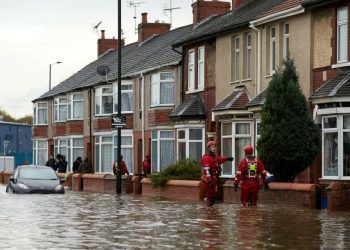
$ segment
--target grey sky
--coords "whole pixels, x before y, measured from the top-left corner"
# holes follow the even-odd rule
[[[103,21],[98,30],[106,29],[106,38],[117,37],[117,0],[0,0],[0,7],[0,103],[0,107],[14,117],[19,118],[27,114],[32,115],[32,105],[31,101],[47,91],[49,86],[49,64],[61,60],[62,64],[52,66],[52,87],[70,76],[92,61],[97,58],[97,44],[98,34],[92,29],[98,22]],[[157,20],[169,22],[169,17],[164,14],[163,8],[169,8],[170,0],[134,0],[134,2],[143,2],[137,9],[137,23],[140,22],[142,12],[147,12],[149,23]],[[192,23],[192,11],[191,4],[193,0],[172,0],[172,7],[181,7],[173,12],[173,28]],[[122,27],[125,34],[124,36],[127,44],[136,41],[137,37],[134,33],[134,8],[129,7],[128,0],[122,0]]]

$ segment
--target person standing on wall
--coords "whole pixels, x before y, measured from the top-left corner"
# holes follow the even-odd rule
[[[142,161],[142,169],[144,174],[146,175],[150,175],[151,173],[151,162],[150,155],[148,154],[145,155],[145,160]]]
[[[202,176],[201,180],[206,190],[206,201],[208,206],[213,206],[217,197],[219,181],[219,178],[221,174],[221,168],[220,164],[226,163],[224,162],[229,161],[233,161],[233,157],[222,157],[216,155],[216,145],[215,141],[209,141],[207,144],[207,152],[202,158]]]
[[[79,155],[73,163],[73,173],[78,173],[79,171],[79,167],[82,162],[82,159]]]
[[[253,154],[253,147],[249,145],[249,146],[244,147],[245,157],[240,161],[236,175],[234,185],[234,191],[237,191],[239,183],[241,182],[241,204],[244,206],[256,206],[257,204],[258,193],[260,188],[260,184],[259,175],[263,182],[265,190],[268,191],[269,187],[266,177],[266,173],[265,168],[261,160],[257,159]]]
[[[129,172],[125,163],[123,160],[123,155],[121,155],[121,174],[124,175],[129,175]],[[116,175],[117,175],[118,165],[118,160],[116,160],[113,164],[112,166],[113,174]]]

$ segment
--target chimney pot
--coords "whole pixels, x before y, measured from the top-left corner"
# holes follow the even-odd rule
[[[101,39],[105,39],[105,30],[101,30]]]
[[[142,23],[147,23],[147,13],[143,13],[141,14],[142,16]]]

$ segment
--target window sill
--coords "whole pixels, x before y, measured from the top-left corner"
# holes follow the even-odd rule
[[[238,80],[234,80],[236,81],[231,81],[228,83],[232,85],[233,84],[238,84],[242,81]]]
[[[264,78],[271,78],[273,76],[273,72],[272,74],[264,76],[266,77]]]
[[[204,88],[202,88],[198,89],[188,90],[184,93],[186,94],[190,94],[199,92],[204,91]]]
[[[33,126],[48,126],[48,124],[33,124]]]
[[[334,64],[330,67],[332,68],[337,68],[346,67],[350,66],[350,62],[340,62],[336,64]]]
[[[244,78],[241,82],[243,83],[244,82],[252,81],[252,78],[247,78],[245,80]]]
[[[151,109],[164,108],[172,108],[176,105],[174,104],[168,104],[164,105],[160,105],[150,106]]]

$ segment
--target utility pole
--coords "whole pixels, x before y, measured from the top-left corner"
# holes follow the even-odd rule
[[[118,116],[121,117],[121,56],[122,58],[121,51],[122,51],[121,36],[122,31],[121,28],[121,0],[118,0],[118,85],[118,112]],[[121,127],[117,127],[117,149],[118,165],[116,183],[116,194],[121,194],[121,142]]]

